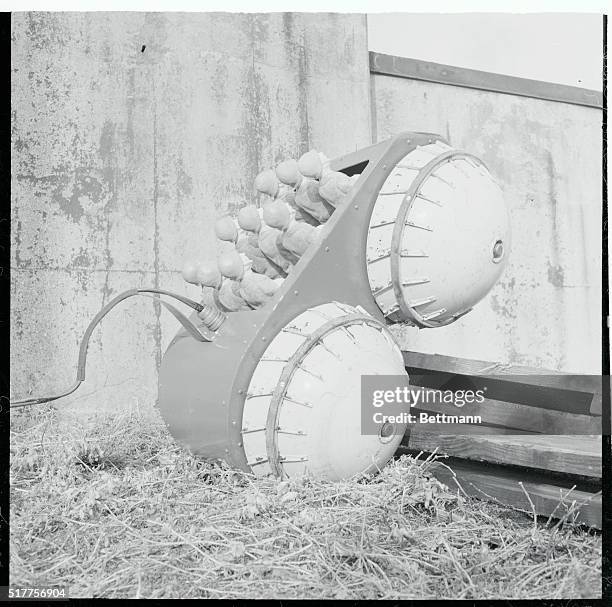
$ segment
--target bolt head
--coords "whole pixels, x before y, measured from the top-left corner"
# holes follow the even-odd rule
[[[494,245],[492,255],[494,263],[499,263],[504,255],[504,246],[503,241],[497,240]]]

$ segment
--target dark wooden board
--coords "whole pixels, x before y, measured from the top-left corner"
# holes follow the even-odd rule
[[[519,466],[588,477],[601,478],[602,471],[601,446],[601,436],[574,436],[520,435],[474,433],[470,435],[446,434],[424,430],[418,426],[414,426],[404,442],[404,446],[414,451],[434,452],[466,459]]]
[[[440,435],[503,435],[508,434],[512,435],[521,434],[527,434],[532,435],[533,433],[510,428],[506,428],[502,426],[490,426],[483,424],[462,424],[446,423],[426,424],[417,423],[408,425],[405,436],[408,437],[412,431],[422,431]]]
[[[484,389],[489,399],[537,408],[543,410],[564,412],[581,415],[600,416],[602,408],[601,401],[604,390],[609,391],[608,381],[598,375],[572,375],[549,370],[499,364],[440,355],[435,355],[404,351],[403,355],[405,364],[413,385],[437,389]]]
[[[406,368],[416,370],[435,371],[465,375],[480,375],[503,376],[506,381],[538,386],[569,390],[584,391],[595,393],[601,393],[601,378],[596,375],[573,375],[558,371],[483,361],[460,358],[436,354],[427,354],[409,351],[402,351]]]
[[[590,411],[591,415],[596,416],[602,416],[602,394],[594,394],[592,402]]]
[[[445,413],[451,415],[468,415],[481,416],[483,424],[502,426],[512,429],[521,430],[537,433],[558,434],[586,434],[591,435],[601,433],[601,418],[590,416],[537,408],[509,402],[486,398],[483,403],[466,404],[461,408],[456,408],[444,403],[434,402],[420,402],[414,410],[421,410],[431,413]]]
[[[576,507],[576,520],[581,523],[601,529],[602,521],[602,506],[601,493],[590,493],[576,489],[570,490],[551,484],[544,483],[540,480],[532,483],[529,474],[504,469],[502,477],[497,469],[490,470],[474,462],[453,462],[448,466],[435,462],[431,469],[436,478],[452,489],[460,486],[466,494],[478,498],[499,502],[529,513],[535,512],[539,515],[560,518],[571,508]],[[533,503],[533,509],[529,500]]]
[[[559,518],[574,504],[579,522],[601,528],[601,494],[594,493],[601,488],[601,425],[602,393],[608,389],[600,376],[571,375],[557,371],[403,351],[405,365],[412,379],[413,385],[444,389],[485,388],[487,396],[483,403],[466,403],[461,409],[442,403],[420,401],[412,412],[444,413],[448,415],[480,415],[483,424],[470,425],[466,424],[414,424],[409,427],[398,453],[434,452],[447,455],[452,471],[442,463],[436,462],[433,468],[438,479],[451,486],[459,484],[468,495],[493,500],[524,511]]]

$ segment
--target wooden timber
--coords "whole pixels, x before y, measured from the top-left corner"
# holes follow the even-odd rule
[[[522,510],[556,518],[566,515],[569,508],[573,519],[601,529],[602,424],[601,419],[604,384],[600,376],[570,375],[554,371],[403,351],[406,368],[411,378],[411,385],[444,390],[486,386],[486,397],[482,403],[473,403],[458,407],[444,403],[419,401],[412,411],[418,418],[419,413],[480,416],[481,424],[443,424],[417,423],[409,426],[398,453],[435,453],[450,458],[441,460],[432,469],[439,480],[452,487],[460,486],[468,495],[500,502]]]

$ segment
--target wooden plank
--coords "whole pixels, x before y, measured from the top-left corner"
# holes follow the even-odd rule
[[[572,375],[546,370],[506,365],[502,366],[486,362],[404,351],[403,353],[405,365],[414,385],[420,385],[433,389],[447,389],[451,386],[455,389],[484,389],[491,399],[550,410],[554,410],[581,415],[601,415],[601,397],[604,381],[601,376],[591,375]]]
[[[504,381],[562,389],[581,391],[600,394],[602,390],[602,381],[600,376],[592,375],[567,374],[559,371],[484,361],[460,358],[436,354],[427,354],[409,351],[403,351],[404,363],[407,368],[428,371],[434,371],[471,376],[504,376]]]
[[[430,370],[469,375],[487,374],[492,375],[558,375],[562,376],[566,374],[558,371],[498,363],[487,361],[460,358],[436,354],[431,354],[409,351],[402,351],[405,367],[411,367]]]
[[[592,401],[590,411],[591,415],[596,416],[602,416],[602,394],[595,394]]]
[[[420,451],[433,452],[439,445],[437,439],[441,436],[446,436],[461,437],[465,439],[475,436],[497,436],[512,435],[516,436],[517,431],[513,429],[470,424],[435,424],[435,431],[431,432],[432,425],[418,423],[409,425],[396,453],[397,455],[406,454],[414,455],[414,453]],[[429,435],[428,434],[434,435],[425,447],[415,446],[418,443],[416,437],[411,443],[411,436]]]
[[[483,424],[493,424],[519,430],[523,430],[536,433],[559,434],[593,435],[601,433],[601,418],[538,408],[494,399],[486,398],[483,403],[466,404],[463,408],[455,408],[444,403],[434,402],[420,402],[412,409],[425,411],[431,413],[440,413],[481,416]]]
[[[489,426],[482,424],[457,424],[447,423],[425,424],[418,423],[407,426],[406,437],[413,433],[418,432],[429,433],[436,436],[443,435],[449,435],[454,436],[458,435],[467,436],[477,436],[514,435],[521,434],[521,432],[511,428],[506,428],[499,426]],[[533,433],[524,433],[531,435]]]
[[[477,70],[373,52],[369,52],[370,73],[463,87],[565,103],[575,104],[600,109],[604,106],[602,92],[584,88]]]
[[[440,434],[415,427],[411,429],[406,446],[413,450],[433,451],[455,457],[473,460],[512,465],[590,477],[601,478],[602,470],[601,447],[601,437],[584,436],[508,435],[474,434],[469,436],[454,434]]]
[[[602,524],[602,504],[601,493],[590,493],[576,489],[571,490],[551,484],[531,481],[529,475],[504,471],[504,475],[500,476],[497,470],[488,470],[478,464],[466,462],[453,462],[449,466],[436,462],[430,468],[437,479],[452,489],[460,487],[470,496],[497,502],[513,507],[528,513],[532,512],[531,500],[537,514],[556,518],[560,518],[569,510],[576,510],[576,521],[601,529]],[[521,487],[522,481],[525,492]]]

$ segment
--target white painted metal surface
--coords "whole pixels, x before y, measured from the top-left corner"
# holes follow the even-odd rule
[[[391,322],[405,322],[421,327],[433,327],[448,324],[467,312],[488,293],[499,278],[506,264],[510,245],[509,219],[501,190],[484,165],[475,158],[438,141],[418,148],[409,154],[394,168],[381,189],[371,218],[367,244],[368,274],[372,291],[380,308]]]
[[[273,339],[255,370],[248,389],[243,412],[242,437],[247,458],[254,473],[259,476],[272,474],[292,476],[307,474],[330,479],[341,479],[382,467],[394,453],[405,431],[405,425],[396,425],[391,440],[361,433],[361,375],[406,375],[401,352],[385,326],[364,311],[344,304],[334,302],[315,307],[299,315]]]

